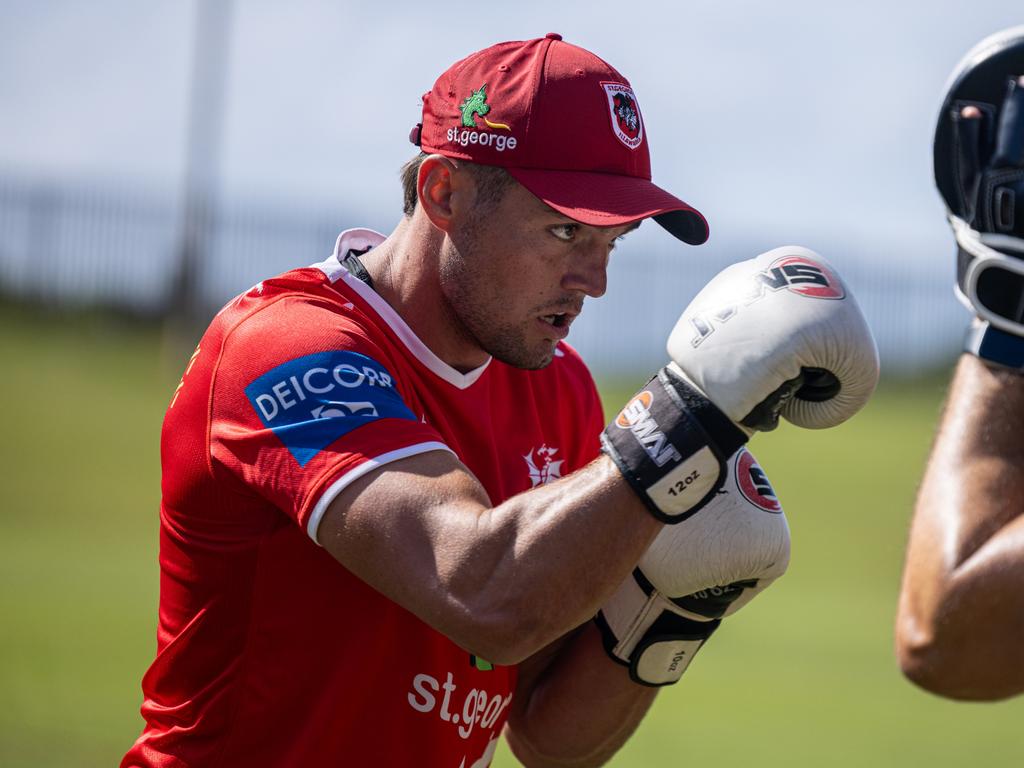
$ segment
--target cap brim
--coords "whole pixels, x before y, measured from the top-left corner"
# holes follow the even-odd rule
[[[508,173],[528,190],[548,205],[563,214],[580,222],[594,226],[619,226],[652,217],[664,228],[677,238],[693,246],[705,243],[709,235],[708,225],[703,215],[693,207],[645,179],[629,176],[591,172],[507,168]]]

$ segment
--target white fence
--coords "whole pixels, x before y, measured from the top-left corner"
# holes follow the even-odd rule
[[[0,177],[0,293],[44,306],[105,305],[156,315],[169,311],[178,256],[179,208],[172,197],[114,187],[60,185]],[[681,258],[678,252],[630,249],[613,259],[607,296],[588,305],[569,337],[597,372],[608,374],[650,368],[664,357],[663,340],[690,297],[730,260],[724,250],[707,247]],[[949,361],[957,352],[968,315],[952,297],[952,254],[947,267],[926,271],[912,258],[866,261],[839,243],[826,250],[857,296],[878,338],[884,370],[904,374]],[[341,215],[276,210],[270,206],[228,205],[208,216],[199,285],[202,303],[212,312],[226,300],[266,276],[319,261],[333,245],[338,230],[353,224]],[[727,252],[741,259],[758,251],[733,242]]]

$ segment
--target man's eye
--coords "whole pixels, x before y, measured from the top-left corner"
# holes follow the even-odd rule
[[[567,223],[565,224],[556,225],[550,228],[551,233],[557,238],[566,242],[571,242],[574,238],[578,230],[578,225],[576,224]]]

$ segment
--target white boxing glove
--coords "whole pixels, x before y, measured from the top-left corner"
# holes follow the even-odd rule
[[[773,430],[780,414],[794,425],[810,428],[825,428],[841,424],[866,404],[879,380],[879,359],[875,341],[857,302],[831,265],[814,251],[798,246],[784,246],[726,268],[701,290],[681,316],[668,340],[667,351],[677,370],[747,432]]]
[[[790,543],[788,524],[766,476],[748,450],[742,448],[729,459],[727,481],[708,505],[679,524],[665,527],[650,546],[637,567],[601,609],[596,620],[602,632],[605,649],[613,660],[628,667],[632,680],[645,685],[660,686],[677,682],[696,653],[725,617],[731,615],[784,573],[789,563]]]
[[[780,414],[798,426],[817,428],[835,426],[850,417],[868,401],[879,377],[878,353],[872,334],[852,294],[825,260],[805,247],[785,246],[729,267],[714,277],[687,308],[669,338],[667,349],[672,360],[635,395],[602,434],[602,447],[656,519],[676,525],[708,504],[725,481],[725,463],[755,432],[775,429]]]

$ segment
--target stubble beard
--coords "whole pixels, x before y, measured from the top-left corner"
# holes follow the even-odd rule
[[[476,261],[488,258],[488,254],[481,252],[475,226],[467,226],[460,236],[461,250],[450,240],[446,240],[440,264],[441,291],[446,298],[453,325],[465,340],[478,346],[495,358],[516,368],[534,370],[544,368],[552,361],[554,353],[554,343],[548,348],[541,345],[531,349],[526,342],[528,318],[519,326],[496,320],[494,315],[502,308],[502,292],[473,266]]]

